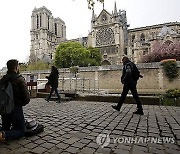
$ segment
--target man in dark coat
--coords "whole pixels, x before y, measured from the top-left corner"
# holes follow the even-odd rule
[[[2,128],[0,131],[0,141],[12,140],[13,139],[18,139],[24,136],[25,128],[25,122],[24,117],[23,110],[22,106],[24,106],[30,102],[30,97],[28,89],[24,78],[20,75],[18,75],[19,73],[19,65],[17,60],[12,59],[7,62],[7,66],[8,70],[6,75],[0,80],[0,82],[4,82],[6,79],[10,79],[15,77],[15,79],[11,82],[12,84],[14,100],[15,107],[14,108],[11,112],[12,113],[8,114],[2,115]]]
[[[51,67],[51,72],[49,76],[45,77],[48,79],[48,83],[51,87],[51,90],[49,95],[47,99],[46,99],[49,103],[49,101],[51,97],[53,92],[55,91],[56,94],[58,98],[58,103],[62,102],[61,101],[61,97],[60,96],[57,87],[58,89],[58,82],[59,74],[58,69],[54,66]]]
[[[137,79],[138,81],[139,77],[143,77],[142,76],[138,70],[135,64],[128,59],[128,57],[124,57],[122,58],[123,66],[123,70],[122,74],[121,79],[122,84],[124,84],[122,93],[119,101],[117,105],[118,106],[112,106],[112,108],[118,111],[120,111],[121,107],[124,102],[129,90],[130,90],[137,104],[137,111],[136,111],[132,113],[141,115],[145,114],[143,112],[142,104],[139,98],[137,91],[136,84],[137,86]]]

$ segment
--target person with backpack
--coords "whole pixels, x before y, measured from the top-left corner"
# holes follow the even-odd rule
[[[18,139],[24,136],[25,128],[25,121],[24,119],[23,108],[21,108],[30,102],[30,97],[28,89],[25,80],[19,73],[19,65],[17,60],[13,59],[7,62],[7,68],[8,70],[6,75],[4,75],[0,81],[1,92],[2,94],[0,97],[0,107],[4,106],[5,109],[8,106],[9,110],[3,110],[3,108],[1,108],[0,115],[1,113],[2,123],[2,127],[0,131],[0,142],[5,141],[11,140]],[[12,86],[12,92],[8,92],[11,94],[8,97],[6,96],[3,97],[6,91],[10,90]],[[3,92],[3,87],[6,87],[8,84],[9,88],[8,90],[8,88]],[[7,104],[9,103],[9,107]],[[8,99],[12,98],[11,99],[11,100]],[[5,102],[5,104],[2,103]]]
[[[134,63],[130,61],[128,57],[124,56],[122,59],[123,65],[123,70],[121,78],[121,81],[123,85],[123,90],[119,101],[117,105],[115,107],[113,104],[112,108],[118,111],[120,111],[121,107],[124,102],[129,90],[130,90],[137,104],[137,110],[134,112],[132,113],[142,115],[144,114],[141,101],[140,100],[137,91],[137,87],[136,89],[137,82],[140,76],[141,78],[143,77],[140,73],[138,69]]]
[[[49,95],[47,99],[45,100],[49,102],[49,101],[51,97],[53,92],[55,91],[56,94],[58,98],[58,102],[56,103],[61,103],[61,97],[60,96],[57,87],[58,89],[58,82],[59,74],[58,69],[54,66],[51,67],[51,72],[49,76],[46,76],[47,80],[48,78],[48,83],[47,84],[51,86],[50,94]]]

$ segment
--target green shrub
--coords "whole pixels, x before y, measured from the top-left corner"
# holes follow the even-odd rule
[[[178,69],[176,61],[166,61],[162,63],[162,65],[166,75],[169,79],[171,81],[176,78],[179,74],[178,73]]]
[[[165,96],[165,97],[170,98],[176,98],[180,97],[180,89],[170,89],[166,91]]]

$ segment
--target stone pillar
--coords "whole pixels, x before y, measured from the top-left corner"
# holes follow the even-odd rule
[[[98,71],[95,71],[95,75],[94,88],[94,93],[97,89],[98,92],[99,88],[98,77]]]
[[[49,29],[52,33],[53,29],[53,18],[51,16],[49,19]]]
[[[163,70],[161,66],[159,69],[158,77],[159,85],[159,89],[163,89],[162,90],[164,89],[163,82]]]
[[[119,40],[120,44],[120,49],[121,55],[124,55],[124,33],[122,27],[120,27],[119,32],[119,38],[120,36]]]
[[[114,34],[115,40],[115,44],[119,44],[120,40],[119,34],[120,32],[119,25],[117,24],[113,27],[115,27]]]
[[[44,12],[42,15],[42,28],[46,29],[46,20],[47,22],[46,18],[46,14]]]
[[[34,14],[32,14],[31,19],[31,30],[34,30],[35,28],[35,18]]]

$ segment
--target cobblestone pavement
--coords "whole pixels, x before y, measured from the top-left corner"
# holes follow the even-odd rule
[[[33,118],[45,126],[45,131],[39,135],[19,140],[6,143],[0,143],[0,154],[19,154],[23,153],[28,154],[34,154],[38,153],[47,154],[101,154],[139,154],[148,153],[179,154],[180,148],[180,107],[172,107],[145,105],[143,106],[145,115],[141,116],[131,114],[136,109],[136,105],[130,104],[124,104],[121,112],[114,111],[111,107],[112,103],[98,102],[87,102],[75,101],[65,102],[58,104],[52,101],[48,103],[43,99],[32,99],[30,103],[25,108],[25,118]]]

